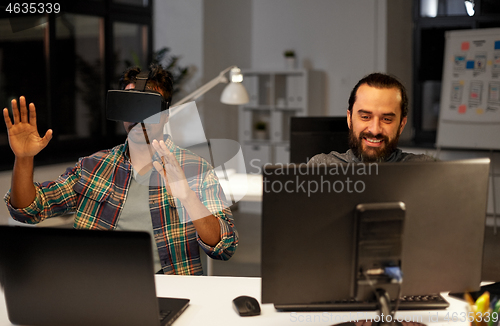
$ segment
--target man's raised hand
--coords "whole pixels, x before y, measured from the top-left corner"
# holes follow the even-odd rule
[[[183,170],[174,155],[169,150],[162,139],[159,143],[155,138],[152,143],[153,147],[160,156],[163,164],[156,161],[153,162],[153,166],[164,179],[166,183],[167,190],[171,195],[180,199],[182,201],[195,193],[190,188]]]
[[[16,157],[33,157],[46,147],[49,142],[52,138],[52,129],[48,130],[43,138],[38,133],[36,121],[36,111],[34,103],[29,103],[29,110],[26,105],[26,100],[24,96],[21,96],[19,100],[20,108],[18,108],[18,104],[15,99],[11,102],[13,114],[13,124],[9,116],[8,109],[4,108],[3,112],[5,123],[7,127],[10,146]]]

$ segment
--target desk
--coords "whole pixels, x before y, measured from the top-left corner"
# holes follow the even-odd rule
[[[263,185],[263,176],[261,175],[244,174],[240,173],[234,173],[233,170],[228,170],[228,175],[226,180],[221,172],[218,175],[220,184],[229,200],[231,200],[231,195],[236,202],[241,200],[246,201],[258,202],[262,201]]]
[[[222,173],[218,173],[220,185],[223,189],[228,201],[234,201],[239,203],[239,210],[244,213],[261,214],[261,207],[263,191],[263,176],[259,175],[236,173],[232,170],[228,170],[226,179]]]
[[[200,276],[182,276],[156,275],[157,296],[162,297],[185,297],[191,300],[190,305],[174,324],[174,326],[194,325],[213,326],[229,325],[234,326],[256,325],[261,326],[271,325],[275,326],[286,325],[331,325],[340,322],[342,318],[347,319],[350,312],[326,313],[293,313],[277,312],[272,304],[261,305],[262,312],[260,316],[248,317],[239,317],[232,307],[232,300],[239,295],[249,295],[257,298],[260,303],[261,282],[259,278]],[[426,324],[438,325],[469,326],[466,322],[454,322],[445,320],[447,312],[450,319],[453,313],[460,317],[460,313],[465,313],[465,302],[444,296],[450,303],[450,307],[445,311],[409,311],[398,313],[395,317],[403,319],[418,318]],[[8,320],[3,294],[0,298],[0,326],[12,325]],[[438,322],[429,322],[430,315],[438,318]],[[373,317],[374,313],[366,313],[365,318]],[[356,319],[356,311],[350,314]]]

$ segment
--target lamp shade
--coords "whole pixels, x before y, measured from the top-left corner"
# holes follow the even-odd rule
[[[464,2],[467,13],[470,16],[474,16],[475,12],[474,5],[475,7],[475,3],[474,0],[465,0]]]
[[[232,105],[239,105],[244,104],[249,102],[249,97],[247,92],[245,88],[241,83],[235,82],[230,82],[224,89],[221,95],[220,100],[222,103]]]

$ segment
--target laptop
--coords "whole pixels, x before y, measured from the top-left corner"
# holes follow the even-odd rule
[[[170,325],[189,306],[189,299],[163,298],[156,298],[153,261],[150,236],[147,232],[105,231],[28,227],[0,226],[0,282],[3,288],[9,320],[14,324],[55,326],[62,325],[103,325],[159,326]]]

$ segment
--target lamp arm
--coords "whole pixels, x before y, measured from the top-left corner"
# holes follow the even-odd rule
[[[210,81],[191,93],[182,99],[175,103],[170,106],[173,107],[186,103],[190,100],[194,100],[196,99],[214,87],[220,83],[228,83],[228,79],[223,75],[226,73],[230,70],[237,66],[231,66],[218,73],[220,74]]]

